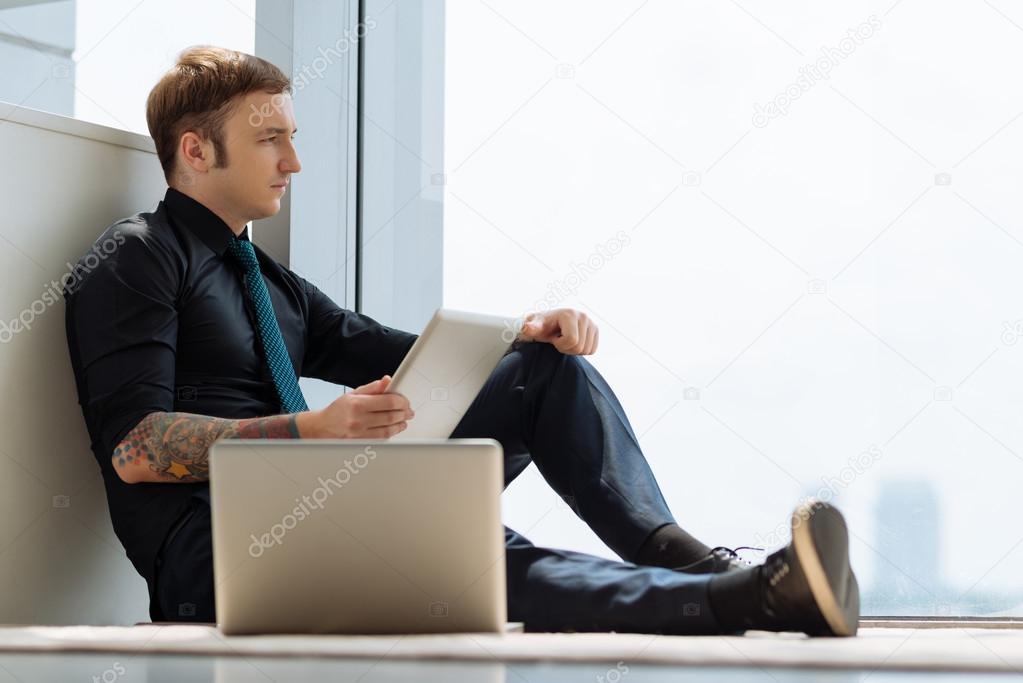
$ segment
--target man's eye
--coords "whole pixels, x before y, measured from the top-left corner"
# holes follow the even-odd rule
[[[267,142],[273,142],[276,140],[276,136],[272,136],[262,140],[262,141]]]

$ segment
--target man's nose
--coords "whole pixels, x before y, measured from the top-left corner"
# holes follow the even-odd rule
[[[300,172],[302,167],[297,154],[283,160],[280,165],[280,171],[288,173],[296,173]]]

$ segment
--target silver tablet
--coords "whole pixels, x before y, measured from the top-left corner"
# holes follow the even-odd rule
[[[399,393],[407,397],[416,415],[404,430],[391,439],[448,438],[517,336],[516,320],[512,318],[444,309],[439,309],[414,344],[393,376],[387,393]]]

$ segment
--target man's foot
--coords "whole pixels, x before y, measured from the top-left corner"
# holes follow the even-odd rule
[[[853,636],[857,633],[859,616],[859,596],[857,582],[849,562],[847,528],[843,517],[837,509],[821,501],[811,500],[798,507],[792,517],[792,543],[769,556],[761,568],[762,607],[767,615],[774,618],[783,630],[799,630],[811,635]]]
[[[695,562],[682,566],[672,568],[676,571],[693,574],[715,574],[745,569],[749,569],[749,563],[741,559],[735,549],[720,546],[711,549],[710,553]]]
[[[728,572],[711,580],[711,599],[727,628],[799,631],[815,636],[851,636],[857,633],[859,616],[859,595],[857,581],[849,563],[847,527],[841,513],[829,504],[814,499],[797,507],[792,517],[792,540],[789,545],[771,554],[763,564],[743,572]]]

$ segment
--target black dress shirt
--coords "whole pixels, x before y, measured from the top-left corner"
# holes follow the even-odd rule
[[[111,459],[115,446],[147,415],[153,411],[194,413],[238,420],[282,412],[256,332],[254,311],[244,291],[241,269],[226,250],[234,232],[203,204],[171,188],[154,212],[128,217],[109,227],[79,261],[65,290],[67,339],[79,397],[94,453],[103,475],[113,526],[135,568],[147,581],[152,596],[156,556],[166,534],[194,494],[208,496],[208,483],[124,483],[114,469]],[[394,372],[417,336],[383,326],[367,316],[342,309],[316,287],[254,247],[296,375],[354,387]]]

